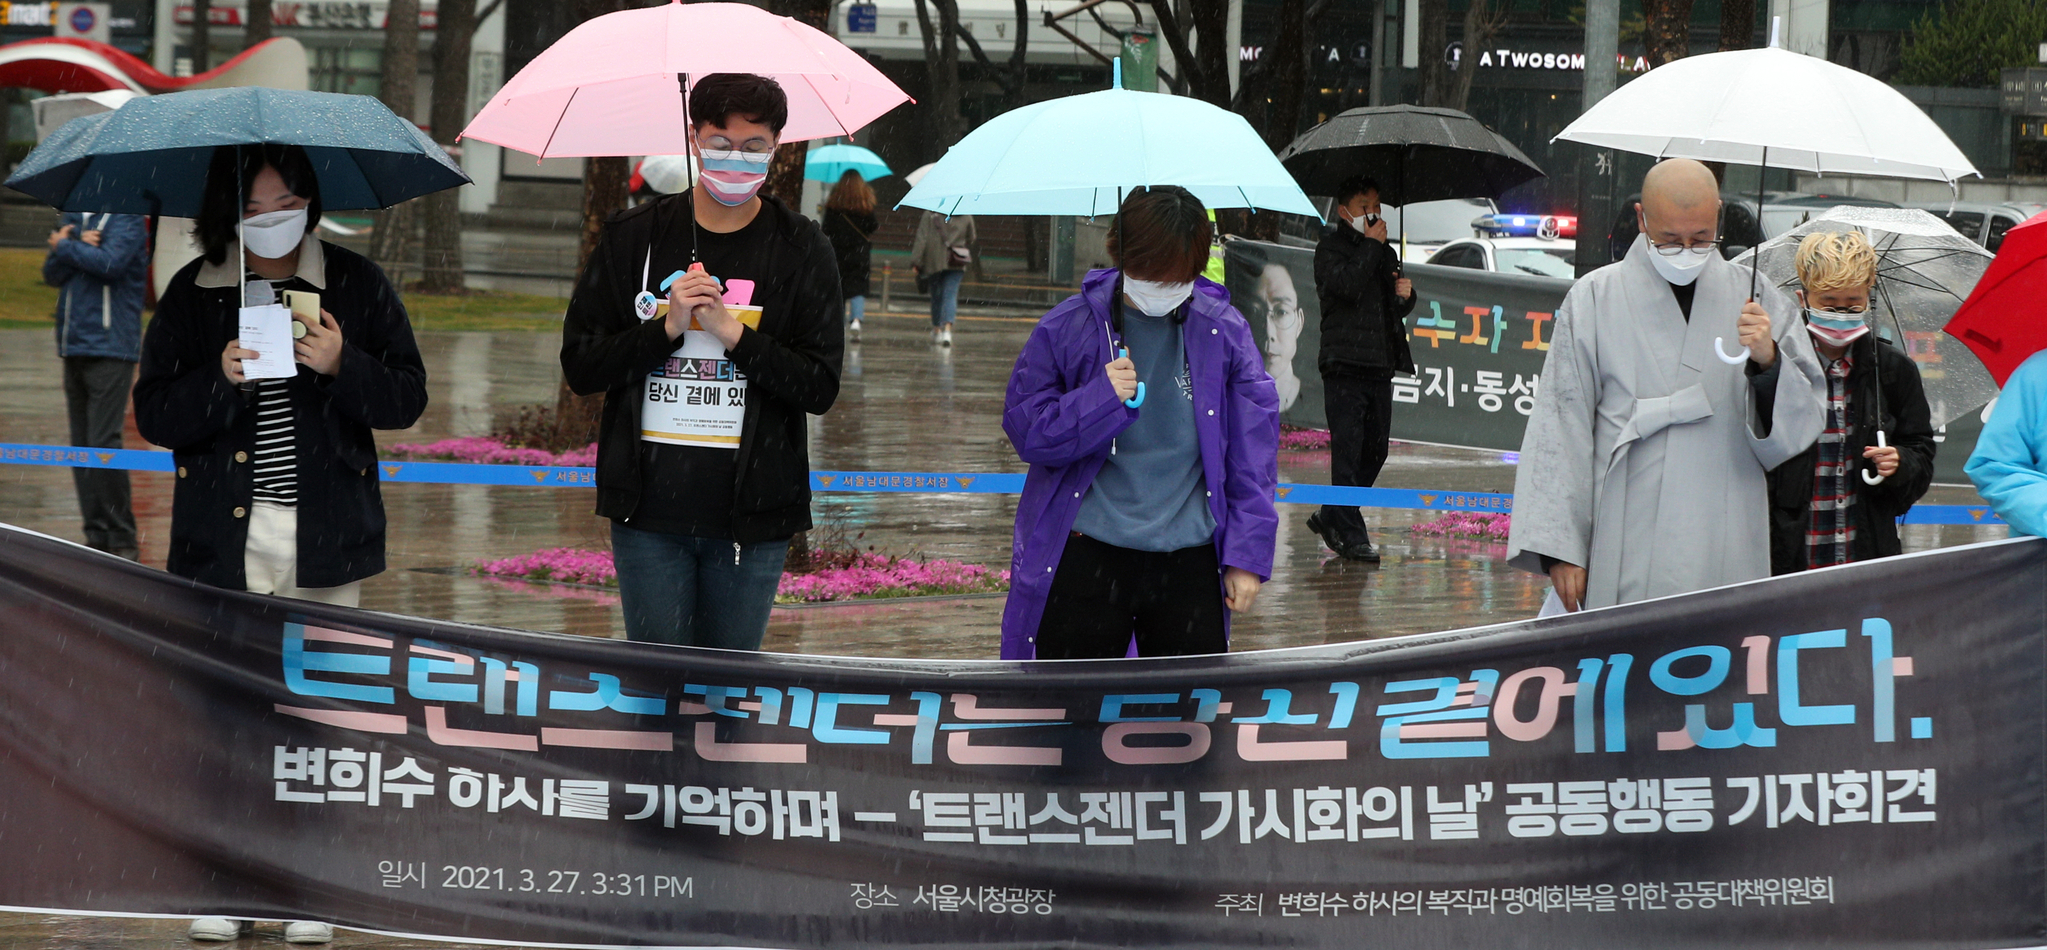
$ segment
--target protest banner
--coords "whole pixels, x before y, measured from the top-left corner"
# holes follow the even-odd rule
[[[1561,279],[1408,263],[1403,270],[1416,287],[1417,305],[1405,321],[1417,374],[1395,378],[1392,436],[1396,440],[1518,452],[1528,413],[1532,410],[1556,314],[1573,282]],[[1309,428],[1327,428],[1318,363],[1321,313],[1316,294],[1312,248],[1233,239],[1226,244],[1226,282],[1234,302],[1247,319],[1280,391],[1283,422]],[[1970,411],[1939,431],[1934,480],[1949,484],[1968,484],[1962,468],[1983,426],[1979,411]],[[1941,334],[1911,333],[1905,347],[1929,381],[1941,373],[1945,355],[1970,359],[1960,343]]]
[[[2047,787],[2040,736],[2047,723],[2047,541],[2028,539],[1946,549],[1575,615],[1444,634],[1209,657],[1037,663],[868,659],[726,652],[506,631],[219,591],[20,529],[0,528],[0,837],[14,858],[0,868],[0,906],[71,913],[319,919],[373,931],[539,946],[1299,946],[2014,947],[2036,945],[2047,926]]]

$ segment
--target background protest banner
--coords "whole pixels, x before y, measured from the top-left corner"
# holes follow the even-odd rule
[[[1572,284],[1569,280],[1409,263],[1404,270],[1415,286],[1419,302],[1406,321],[1418,375],[1396,379],[1392,437],[1398,440],[1517,452],[1548,349],[1555,314]],[[1236,305],[1245,315],[1281,393],[1283,422],[1311,428],[1326,428],[1321,377],[1317,367],[1321,314],[1315,291],[1313,248],[1232,239],[1226,245],[1226,284]],[[1962,468],[1983,426],[1980,413],[1972,410],[1940,432],[1935,477],[1941,483],[1968,484]],[[1938,334],[1913,334],[1906,347],[1928,379],[1943,371],[1940,363],[1947,352],[1966,356],[1961,343]]]
[[[1948,549],[1584,614],[1461,632],[1214,657],[1038,663],[885,660],[719,652],[487,629],[212,590],[40,535],[0,527],[0,844],[0,906],[70,912],[324,919],[354,928],[523,944],[722,946],[1183,946],[2008,947],[2038,944],[2047,925],[2045,542],[2032,539]]]

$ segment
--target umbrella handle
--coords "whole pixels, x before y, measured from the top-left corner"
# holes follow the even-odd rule
[[[1883,475],[1874,475],[1867,469],[1862,469],[1859,474],[1864,484],[1872,486],[1882,483],[1887,477]],[[1887,448],[1886,438],[1884,433],[1880,428],[1877,432],[1877,447],[1882,448]]]
[[[1729,354],[1724,348],[1724,338],[1716,337],[1714,341],[1714,350],[1716,357],[1724,363],[1737,366],[1742,364],[1750,358],[1750,351],[1745,347],[1738,348],[1736,354]]]
[[[1123,401],[1127,408],[1135,409],[1140,408],[1146,397],[1146,385],[1144,381],[1140,380],[1137,385],[1136,395],[1131,399]],[[1127,347],[1118,350],[1119,358],[1127,358],[1129,354]]]

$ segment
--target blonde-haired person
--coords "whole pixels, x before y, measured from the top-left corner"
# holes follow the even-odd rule
[[[1870,332],[1871,294],[1876,278],[1878,255],[1861,232],[1815,232],[1802,239],[1795,255],[1804,319],[1826,376],[1825,426],[1815,445],[1769,473],[1773,575],[1894,555],[1902,551],[1895,522],[1925,493],[1931,481],[1935,449],[1934,434],[1918,368],[1904,352]],[[1867,484],[1864,474],[1883,477],[1876,485]]]
[[[859,172],[850,169],[843,173],[825,202],[822,228],[834,249],[847,308],[847,330],[853,343],[859,341],[870,280],[871,236],[879,227],[875,213],[876,199],[874,192]]]

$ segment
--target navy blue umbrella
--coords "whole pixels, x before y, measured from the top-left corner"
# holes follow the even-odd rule
[[[328,210],[380,208],[470,182],[458,165],[425,134],[372,97],[252,87],[238,87],[173,93],[131,100],[118,110],[72,120],[32,151],[4,184],[64,211],[198,216],[210,161],[217,147],[262,144],[303,146],[317,175],[322,207]]]

